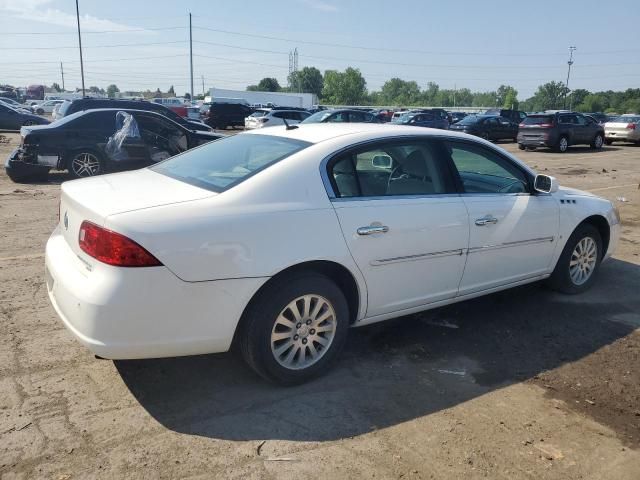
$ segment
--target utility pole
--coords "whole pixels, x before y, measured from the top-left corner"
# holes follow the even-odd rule
[[[193,105],[194,91],[193,68],[193,60],[192,37],[192,15],[193,14],[189,13],[189,31],[190,53],[190,92],[191,102]]]
[[[576,47],[574,46],[570,46],[569,49],[570,53],[570,57],[567,63],[568,63],[568,70],[566,82],[565,86],[564,107],[566,109],[567,100],[567,96],[569,92],[569,83],[571,68],[572,64],[574,63],[572,59],[573,53],[576,49]],[[571,104],[570,102],[569,109],[570,111],[571,109]]]
[[[454,84],[454,92],[453,97],[454,109],[456,106],[456,98],[457,88],[457,84]]]
[[[202,94],[204,98],[205,95],[205,88],[204,77],[203,75],[201,76],[202,82]]]
[[[79,46],[80,60],[81,73],[82,87],[82,96],[85,97],[85,83],[84,79],[83,60],[82,50],[81,37],[80,22],[79,11],[78,0],[76,0],[77,25],[78,35]]]
[[[61,61],[60,63],[61,76],[62,82],[62,90],[64,93],[65,89],[64,74],[63,68],[63,64]]]

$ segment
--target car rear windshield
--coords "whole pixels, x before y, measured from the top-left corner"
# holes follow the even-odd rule
[[[328,111],[320,111],[308,117],[302,122],[300,123],[320,123],[331,115],[334,112]]]
[[[201,147],[193,149],[151,167],[154,171],[196,186],[215,192],[221,192],[234,186],[262,170],[278,162],[311,145],[310,143],[281,137],[263,135],[239,134],[208,143]]]
[[[456,123],[459,125],[469,125],[477,123],[480,120],[479,117],[472,115],[468,115],[458,122]]]
[[[532,115],[524,118],[522,123],[526,125],[534,125],[549,124],[553,123],[554,116],[544,115],[536,116]]]

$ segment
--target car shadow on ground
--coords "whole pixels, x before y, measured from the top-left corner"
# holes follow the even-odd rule
[[[351,330],[345,351],[328,375],[304,385],[287,388],[271,385],[256,376],[233,354],[164,359],[114,362],[128,388],[144,408],[161,424],[174,431],[213,438],[234,440],[273,439],[320,441],[350,437],[410,420],[456,405],[494,390],[532,377],[541,372],[578,360],[628,334],[640,326],[640,299],[636,291],[640,282],[640,267],[623,261],[612,260],[604,264],[594,287],[583,295],[565,296],[549,291],[539,284],[529,285],[424,313]]]
[[[590,152],[595,154],[600,152],[609,151],[609,152],[616,151],[623,149],[623,147],[613,146],[603,146],[600,150],[593,149],[589,146],[571,146],[561,155],[582,154]],[[521,152],[535,151],[541,153],[556,154],[560,153],[553,148],[541,147],[530,150],[526,149]]]

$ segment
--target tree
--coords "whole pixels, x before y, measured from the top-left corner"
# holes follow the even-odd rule
[[[506,85],[500,85],[496,92],[496,103],[506,109],[511,109],[513,104],[517,102],[517,90],[513,87]]]
[[[258,86],[259,85],[250,85],[246,87],[246,91],[258,91],[260,90]]]
[[[570,102],[574,109],[578,109],[577,108],[591,92],[587,90],[583,89],[574,89],[570,94]]]
[[[539,86],[534,96],[526,101],[527,110],[539,111],[551,109],[561,109],[564,105],[565,94],[567,93],[567,89],[564,83],[559,81],[552,81]]]
[[[175,96],[175,92],[174,87],[172,84],[168,90],[168,94],[172,96]]]
[[[88,90],[92,93],[105,93],[104,89],[101,88],[96,86],[90,86]]]
[[[276,78],[266,77],[259,81],[257,86],[259,91],[277,92],[281,89],[278,81]]]
[[[190,93],[186,92],[184,95],[185,100],[191,101],[191,97]]]
[[[434,82],[427,82],[427,89],[423,93],[423,103],[428,106],[434,106],[438,99],[437,99],[439,92],[439,85]]]
[[[120,91],[118,87],[114,84],[110,84],[106,89],[107,95],[109,98],[114,98],[116,93]]]
[[[506,109],[510,109],[517,110],[519,106],[519,103],[517,99],[517,91],[514,89],[510,89],[505,95],[503,102],[502,108]]]
[[[367,98],[366,82],[359,70],[349,67],[344,72],[340,72],[333,70],[326,70],[324,76],[324,84],[322,94],[323,99],[326,103],[338,105],[357,105],[363,102]]]
[[[581,103],[577,105],[576,110],[583,112],[600,112],[604,111],[607,107],[606,99],[604,96],[597,94],[588,94]]]
[[[318,96],[321,96],[323,87],[323,77],[320,71],[314,67],[303,67],[302,69],[291,74],[288,79],[292,91],[300,91],[306,93],[312,93]]]
[[[393,78],[385,82],[381,90],[380,96],[383,103],[389,105],[417,105],[421,99],[421,93],[418,84],[414,81],[405,81],[399,78]]]
[[[61,92],[62,90],[59,84],[55,82],[54,82],[50,88],[57,92]]]

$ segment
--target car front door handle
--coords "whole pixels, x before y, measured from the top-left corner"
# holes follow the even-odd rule
[[[388,226],[376,225],[369,225],[371,226],[359,227],[357,230],[357,234],[362,236],[366,235],[370,235],[380,233],[386,233],[390,230]]]
[[[482,217],[475,220],[475,225],[478,226],[484,226],[490,224],[496,224],[498,221],[498,219],[490,215],[489,215]]]

